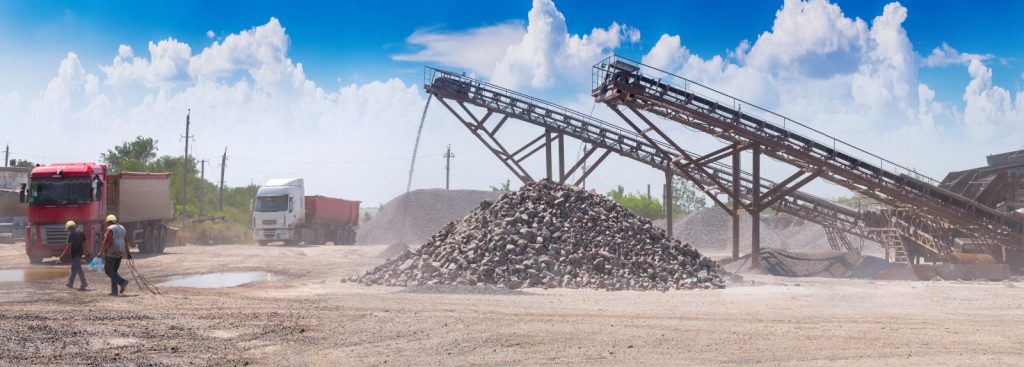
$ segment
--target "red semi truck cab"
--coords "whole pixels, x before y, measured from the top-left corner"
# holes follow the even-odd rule
[[[145,252],[162,252],[168,229],[163,221],[173,218],[173,205],[170,201],[169,173],[132,173],[108,174],[108,168],[105,164],[87,163],[56,163],[36,167],[29,173],[29,183],[19,191],[20,199],[28,203],[28,224],[26,228],[25,245],[26,253],[32,263],[40,263],[44,258],[59,256],[67,243],[66,221],[75,221],[88,238],[84,252],[93,257],[100,248],[106,215],[115,214],[128,231],[130,244]]]

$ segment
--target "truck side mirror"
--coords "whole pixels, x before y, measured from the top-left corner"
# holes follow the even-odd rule
[[[288,206],[288,211],[289,213],[293,212],[293,206],[294,208],[293,202],[293,198],[289,197]]]
[[[26,184],[22,183],[21,185],[20,183],[19,198],[19,203],[23,203],[27,202],[27,193]]]

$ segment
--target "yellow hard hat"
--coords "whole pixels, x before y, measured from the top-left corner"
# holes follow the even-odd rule
[[[72,227],[76,227],[77,224],[74,221],[70,221],[70,220],[66,222],[65,227],[66,230],[72,228]]]
[[[115,222],[117,221],[117,217],[115,215],[111,214],[109,215],[107,215],[105,221],[106,222],[110,223],[111,222]]]

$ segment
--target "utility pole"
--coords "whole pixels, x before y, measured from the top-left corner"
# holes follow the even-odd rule
[[[204,159],[200,160],[201,166],[201,179],[199,185],[200,192],[199,195],[199,201],[198,201],[200,213],[200,217],[203,217],[205,214],[204,206],[205,202],[203,192],[203,187],[205,183],[205,165],[208,161]]]
[[[224,186],[224,177],[227,155],[226,157],[227,148],[226,146],[224,152],[222,156],[221,167],[219,195],[219,210],[223,210]]]
[[[445,189],[449,191],[450,183],[450,160],[455,157],[451,152],[450,143],[447,147],[446,152],[443,156],[445,159],[445,166],[446,176]]]
[[[187,181],[188,175],[189,153],[189,141],[192,137],[190,134],[190,109],[188,109],[186,120],[186,129],[184,138],[185,140],[185,152],[184,159],[182,163],[182,184],[181,199],[182,213],[186,213],[187,195]]]
[[[9,167],[9,145],[8,143],[5,147],[5,151],[4,156],[5,156],[4,161],[4,165],[5,167]]]

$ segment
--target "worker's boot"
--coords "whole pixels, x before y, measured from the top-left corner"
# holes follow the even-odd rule
[[[125,279],[124,279],[120,285],[120,291],[119,289],[120,294],[124,294],[125,291],[129,283],[129,281]]]

